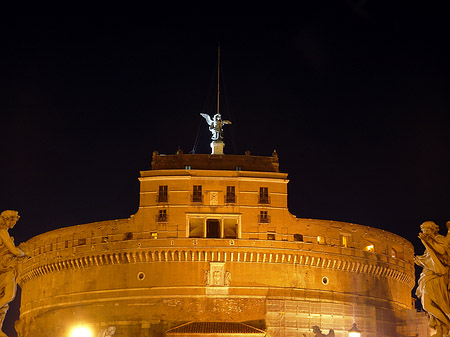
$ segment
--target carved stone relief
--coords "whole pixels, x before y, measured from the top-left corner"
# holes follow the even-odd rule
[[[210,262],[210,269],[205,272],[205,286],[211,286],[215,287],[220,286],[229,286],[231,281],[231,274],[229,271],[225,271],[225,263],[221,262]]]

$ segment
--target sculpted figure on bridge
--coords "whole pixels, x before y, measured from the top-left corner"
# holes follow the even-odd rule
[[[19,248],[15,246],[13,239],[8,232],[9,229],[14,227],[19,218],[18,211],[7,210],[0,213],[0,329],[3,325],[3,322],[9,307],[9,303],[15,298],[16,292],[17,263],[18,257],[24,256],[24,252]],[[0,335],[1,336],[7,336],[7,335],[0,330]]]
[[[423,270],[419,279],[416,294],[421,300],[422,305],[429,315],[429,323],[430,327],[436,330],[435,337],[448,336],[450,328],[450,300],[449,285],[450,247],[450,237],[448,232],[447,237],[438,234],[439,227],[433,221],[426,221],[421,226],[422,232],[419,233],[419,237],[425,247],[425,254],[415,257],[415,263],[423,268]],[[447,222],[447,228],[450,228],[450,222]]]
[[[335,335],[334,330],[332,329],[330,329],[327,335],[323,334],[319,326],[314,326],[312,327],[313,331],[315,337],[334,337]]]

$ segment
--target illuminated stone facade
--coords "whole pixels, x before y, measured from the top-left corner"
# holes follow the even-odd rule
[[[78,325],[88,325],[97,335],[112,325],[116,328],[114,336],[162,336],[176,327],[189,322],[240,322],[267,332],[267,336],[313,336],[312,326],[317,325],[325,332],[333,328],[337,337],[347,336],[347,330],[356,322],[364,337],[412,336],[405,327],[412,311],[411,291],[414,285],[413,246],[408,241],[397,235],[378,229],[344,222],[295,218],[287,208],[287,174],[279,172],[276,152],[269,157],[226,155],[181,154],[164,156],[154,152],[151,170],[141,172],[139,211],[128,219],[98,222],[58,229],[35,237],[26,243],[32,248],[32,257],[22,265],[19,284],[22,288],[21,311],[17,327],[20,337],[68,336],[71,328]]]

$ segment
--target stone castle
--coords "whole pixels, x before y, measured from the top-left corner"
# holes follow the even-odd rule
[[[176,155],[163,155],[154,151],[151,170],[141,171],[139,210],[129,218],[98,222],[58,229],[37,236],[26,242],[32,256],[21,265],[19,284],[22,289],[20,316],[16,328],[20,337],[69,336],[74,327],[85,326],[96,336],[222,336],[241,335],[286,337],[314,336],[312,326],[318,326],[325,334],[332,328],[336,337],[348,336],[348,331],[355,322],[363,337],[418,336],[411,294],[414,283],[413,248],[410,242],[395,234],[371,227],[335,221],[296,218],[287,208],[288,175],[279,171],[278,155],[274,152],[271,156],[208,154],[184,154],[179,150]]]

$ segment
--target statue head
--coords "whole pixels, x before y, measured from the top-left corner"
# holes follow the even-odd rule
[[[432,221],[427,221],[423,223],[422,223],[420,227],[423,233],[430,234],[436,234],[439,230],[439,226],[438,226]]]
[[[8,229],[13,228],[17,221],[19,220],[20,216],[19,216],[17,211],[11,210],[4,210],[0,215],[0,227]]]
[[[313,326],[312,328],[314,333],[316,334],[319,333],[320,334],[321,333],[321,329],[317,326]]]
[[[111,326],[107,328],[105,332],[105,337],[107,337],[111,336],[115,334],[116,328],[115,326]]]

